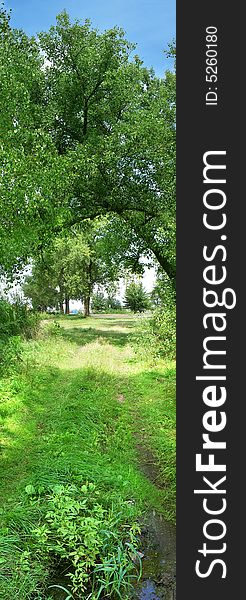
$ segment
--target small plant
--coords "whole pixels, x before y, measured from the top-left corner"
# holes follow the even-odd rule
[[[51,336],[55,337],[63,335],[62,334],[62,329],[60,325],[57,321],[51,320],[50,322],[46,323],[42,326],[41,334],[42,335],[40,336],[45,338]]]
[[[44,521],[33,530],[33,534],[38,554],[43,555],[55,556],[70,566],[70,571],[68,575],[72,589],[67,598],[72,598],[72,593],[79,594],[92,593],[92,597],[97,600],[104,594],[110,597],[126,598],[127,591],[131,585],[132,578],[136,578],[137,534],[140,530],[137,524],[130,525],[126,523],[126,514],[116,506],[104,507],[99,501],[99,493],[92,482],[80,486],[74,485],[58,485],[53,488],[53,492],[46,497],[47,509]],[[30,485],[26,491],[33,499],[33,489]]]
[[[140,568],[139,578],[141,575],[141,560],[134,545],[126,542],[127,550],[121,542],[118,547],[116,552],[109,557],[104,559],[101,564],[96,565],[94,572],[94,576],[96,583],[100,582],[100,587],[95,596],[96,599],[100,598],[102,594],[111,597],[109,596],[117,597],[123,600],[128,597],[129,588],[129,584],[132,579],[136,579],[136,575],[133,571],[132,563],[129,559],[129,549],[131,552],[131,559],[139,560]]]

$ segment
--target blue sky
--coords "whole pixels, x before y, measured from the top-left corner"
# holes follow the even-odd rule
[[[171,68],[171,61],[166,59],[163,51],[176,35],[175,27],[176,21],[176,0],[5,0],[5,8],[12,8],[12,26],[23,29],[29,34],[35,34],[39,31],[48,29],[55,21],[55,16],[65,8],[72,18],[78,18],[82,20],[90,18],[94,27],[98,27],[101,30],[107,29],[115,25],[122,27],[126,32],[126,36],[129,41],[137,43],[137,52],[146,66],[153,67],[158,76],[162,76],[166,68]]]

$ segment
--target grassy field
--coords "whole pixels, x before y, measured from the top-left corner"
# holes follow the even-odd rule
[[[175,516],[175,379],[174,363],[159,361],[155,363],[134,353],[134,339],[138,318],[129,314],[101,316],[84,319],[72,316],[57,319],[57,324],[49,320],[43,323],[38,339],[24,343],[20,367],[1,380],[0,414],[1,430],[1,482],[0,511],[2,520],[1,537],[1,561],[0,597],[5,599],[34,600],[54,597],[48,584],[64,584],[64,577],[56,574],[72,572],[74,598],[94,598],[106,596],[128,598],[124,582],[129,580],[132,563],[138,547],[139,519],[144,512],[155,509],[174,522]],[[79,527],[84,536],[77,534]]]

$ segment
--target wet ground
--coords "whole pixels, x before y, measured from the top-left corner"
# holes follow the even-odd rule
[[[142,574],[141,581],[136,585],[131,597],[134,600],[176,600],[176,533],[175,526],[168,522],[160,515],[153,511],[146,516],[141,528],[142,529],[140,545],[140,550],[142,557]],[[54,600],[63,600],[68,595],[60,588],[49,590]],[[59,584],[67,588],[68,584],[67,578],[59,576]]]
[[[140,582],[135,585],[134,590],[131,596],[132,600],[176,600],[176,529],[173,524],[165,520],[161,514],[151,511],[146,515],[141,525],[141,535],[139,548],[142,564],[142,574]],[[144,473],[145,477],[158,487],[163,487],[163,483],[159,468],[150,449],[145,446],[143,442],[143,433],[140,437],[139,432],[135,434],[137,441],[136,447],[137,447],[140,470]],[[53,589],[50,590],[53,600],[64,600],[68,595],[60,588]],[[59,578],[59,584],[67,588],[68,581],[66,577],[60,573]]]
[[[142,562],[142,574],[141,581],[136,588],[132,597],[137,600],[176,600],[176,529],[174,525],[163,518],[163,516],[153,511],[146,516],[141,528],[142,529],[140,549],[143,555]],[[157,487],[162,488],[164,484],[159,467],[152,452],[145,444],[145,433],[141,429],[135,432],[135,437],[137,442],[136,446],[138,453],[139,467],[146,477]]]
[[[153,600],[157,599],[168,600],[176,600],[176,533],[175,526],[163,519],[161,515],[157,515],[154,511],[147,515],[142,526],[141,545],[141,553],[144,555],[142,559],[142,574],[141,581],[136,587],[132,597],[141,600]]]
[[[176,600],[176,529],[173,524],[165,520],[161,514],[152,511],[145,516],[144,520],[141,524],[141,535],[139,548],[142,562],[142,572],[141,581],[135,585],[134,590],[131,596],[132,600]],[[143,435],[136,434],[140,471],[144,473],[145,477],[151,481],[158,487],[163,487],[163,483],[159,469],[151,450],[146,447],[143,442]],[[57,588],[52,590],[52,597],[55,600],[63,600],[66,596],[62,590]],[[62,584],[67,587],[67,578],[63,577]],[[61,576],[58,582],[61,584]]]

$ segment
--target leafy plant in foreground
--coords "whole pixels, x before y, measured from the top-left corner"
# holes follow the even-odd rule
[[[130,525],[127,522],[124,502],[122,511],[117,506],[105,507],[98,500],[99,493],[91,482],[80,487],[76,485],[58,485],[53,488],[53,492],[46,497],[48,510],[43,521],[33,531],[34,543],[39,555],[55,557],[70,567],[68,576],[72,594],[90,594],[90,597],[96,600],[105,594],[109,597],[126,598],[133,578],[137,578],[137,535],[140,531],[137,523]],[[34,499],[32,494],[32,503]]]

